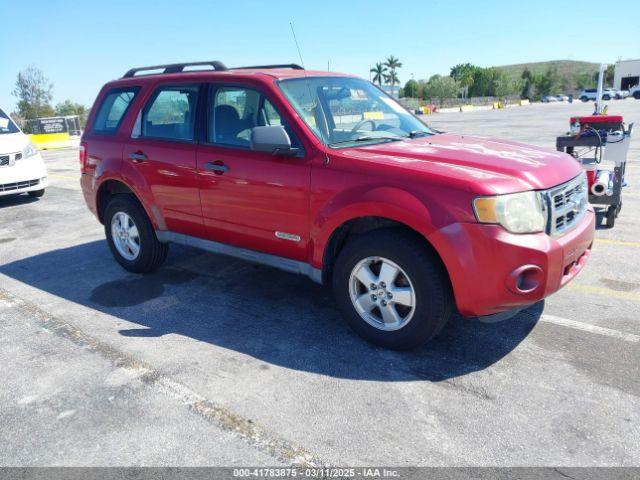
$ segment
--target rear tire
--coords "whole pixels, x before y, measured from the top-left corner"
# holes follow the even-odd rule
[[[42,190],[31,191],[27,192],[30,197],[39,198],[43,196],[45,192],[45,189],[40,189]]]
[[[105,210],[104,222],[106,238],[110,249],[117,262],[128,271],[136,273],[147,273],[155,270],[165,262],[168,252],[168,245],[158,241],[151,223],[145,211],[136,199],[129,195],[117,195],[110,200]]]
[[[449,280],[443,265],[435,253],[428,248],[426,241],[416,234],[399,229],[386,229],[363,234],[349,240],[336,259],[333,276],[333,285],[337,306],[352,329],[369,342],[391,349],[406,350],[420,346],[436,336],[442,330],[452,313],[454,303]],[[397,271],[390,276],[382,271],[387,272]]]
[[[582,96],[584,97],[580,97],[580,100],[585,103],[588,101],[588,97]]]
[[[635,93],[634,91],[633,98],[635,98],[633,99],[640,100],[640,91],[636,91]]]

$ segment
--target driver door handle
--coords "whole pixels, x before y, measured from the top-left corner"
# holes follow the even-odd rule
[[[229,168],[228,166],[219,161],[215,162],[209,162],[205,164],[205,168],[218,174],[222,174],[230,169]]]

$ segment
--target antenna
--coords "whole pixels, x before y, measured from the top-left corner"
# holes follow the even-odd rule
[[[295,44],[299,55],[301,64],[303,69],[306,81],[307,89],[309,96],[309,102],[313,101],[313,97],[311,92],[311,88],[309,84],[306,68],[295,32],[293,22],[290,22],[290,25]],[[323,164],[326,165],[329,163],[329,156],[325,151],[325,158]],[[326,126],[326,120],[323,113],[323,118]],[[317,106],[318,105],[314,105],[314,111]],[[328,131],[328,125],[327,128]]]
[[[297,39],[295,32],[294,27],[292,22],[290,22],[290,25],[296,47],[300,58],[301,64],[304,70],[306,71],[306,68],[301,52]]]

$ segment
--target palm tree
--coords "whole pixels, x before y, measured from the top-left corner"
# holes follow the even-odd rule
[[[397,74],[397,69],[401,68],[402,64],[399,59],[391,55],[390,55],[385,62],[384,65],[388,68],[389,72],[387,76],[387,81],[390,83],[392,90],[396,83],[400,83]]]
[[[373,83],[378,83],[379,86],[382,86],[382,82],[385,77],[387,72],[387,68],[384,64],[379,62],[375,64],[375,67],[370,69],[370,72],[374,74],[373,81]]]
[[[396,84],[400,84],[399,79],[395,70],[391,70],[386,74],[384,76],[385,82],[393,87]]]
[[[400,60],[392,55],[390,55],[387,59],[385,63],[385,66],[389,68],[391,70],[396,70],[402,67],[403,64],[399,61]]]

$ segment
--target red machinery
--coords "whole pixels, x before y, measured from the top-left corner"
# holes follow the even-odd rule
[[[608,227],[613,227],[622,206],[621,196],[626,166],[626,160],[633,124],[626,126],[621,115],[594,114],[586,116],[570,117],[571,133],[557,138],[556,145],[558,150],[565,151],[578,159],[587,173],[589,193],[589,203],[607,206],[606,217],[606,223]],[[609,168],[602,165],[603,161],[607,163]]]

